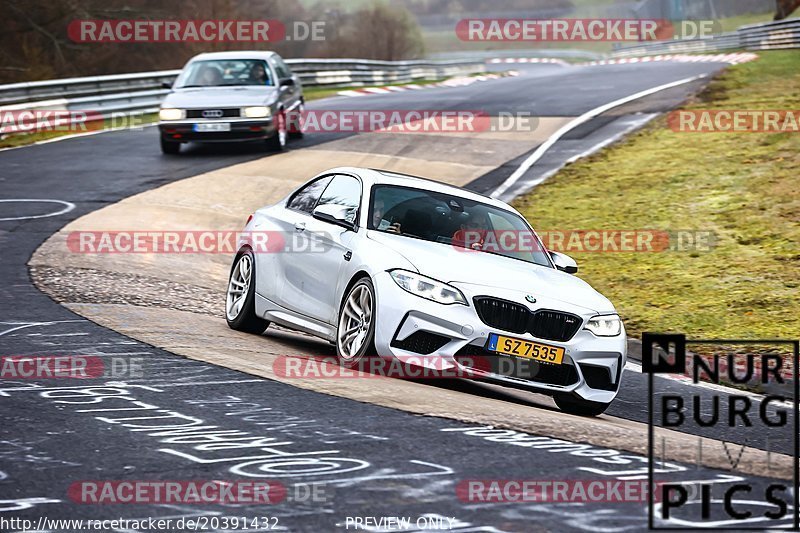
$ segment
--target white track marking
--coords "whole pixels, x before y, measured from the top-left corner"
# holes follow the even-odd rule
[[[706,77],[706,73],[651,88],[616,100],[593,109],[574,119],[559,129],[544,142],[490,195],[494,198],[499,198],[519,180],[559,139],[576,127],[609,110],[641,98]]]
[[[79,322],[86,322],[86,320],[78,319],[74,320],[64,320],[44,322],[29,323],[9,322],[0,322],[0,324],[9,325],[14,326],[14,327],[1,331],[0,332],[0,337],[5,335],[21,329],[38,326],[44,326],[62,323]]]
[[[0,202],[9,203],[18,202],[58,203],[64,205],[65,207],[58,211],[41,215],[33,215],[17,217],[12,217],[0,218],[0,221],[25,220],[30,219],[36,219],[56,216],[67,213],[75,208],[74,204],[62,200],[46,199],[0,199]]]
[[[722,393],[731,394],[735,394],[741,396],[747,396],[757,401],[761,401],[766,397],[764,395],[713,383],[700,381],[699,383],[694,383],[690,377],[670,374],[658,374],[659,377],[687,385]],[[640,363],[628,360],[624,368],[627,370],[638,373],[643,373],[642,368]],[[773,405],[788,408],[793,408],[793,402],[789,401],[783,402],[772,402]]]

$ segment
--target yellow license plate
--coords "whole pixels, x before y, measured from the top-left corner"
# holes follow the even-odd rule
[[[487,347],[489,351],[555,364],[561,364],[564,356],[564,348],[547,345],[492,333],[489,337],[489,343]]]

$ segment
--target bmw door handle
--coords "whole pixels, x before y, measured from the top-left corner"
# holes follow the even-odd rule
[[[305,231],[306,227],[306,223],[304,222],[299,222],[294,225],[296,231],[299,232]]]

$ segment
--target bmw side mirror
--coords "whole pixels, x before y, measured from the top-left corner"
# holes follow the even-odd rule
[[[559,252],[549,251],[549,253],[557,269],[570,274],[574,274],[578,272],[578,266],[575,260],[568,256]]]
[[[283,86],[293,86],[296,84],[295,83],[294,79],[290,78],[285,78],[280,81],[280,85]]]
[[[174,83],[165,81],[161,83],[161,87],[167,89],[172,89],[173,84]]]
[[[350,207],[334,204],[324,204],[316,207],[312,212],[312,216],[317,219],[343,227],[350,230],[354,230],[355,226],[351,219],[354,210]]]

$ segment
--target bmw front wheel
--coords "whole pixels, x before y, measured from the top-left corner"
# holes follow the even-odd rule
[[[345,298],[339,316],[339,320],[336,338],[336,348],[338,359],[341,365],[350,368],[355,366],[364,359],[375,355],[374,339],[376,316],[376,303],[374,286],[369,278],[365,277],[354,284]]]

